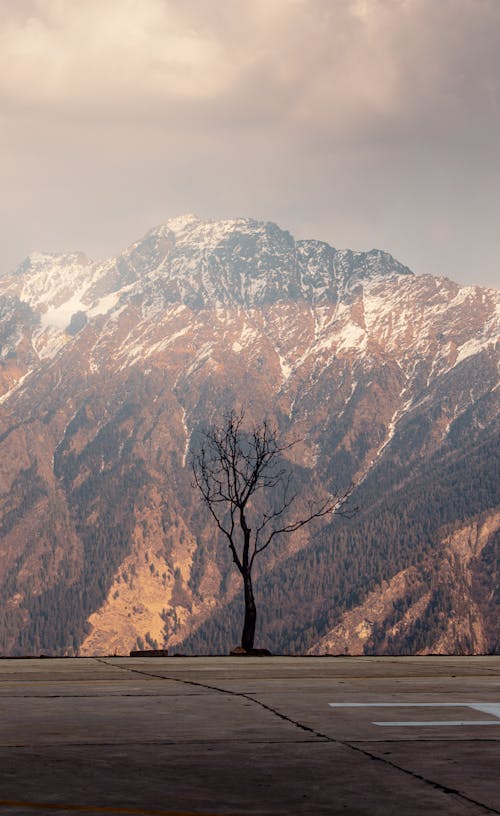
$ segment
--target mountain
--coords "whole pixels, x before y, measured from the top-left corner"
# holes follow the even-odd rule
[[[285,439],[301,438],[290,451],[288,465],[302,502],[355,482],[356,518],[323,520],[298,531],[262,555],[257,566],[258,642],[277,651],[323,653],[491,652],[500,650],[499,582],[498,407],[499,292],[415,274],[385,252],[338,250],[320,241],[298,241],[274,224],[250,220],[204,221],[188,214],[156,227],[114,259],[94,263],[83,254],[33,254],[0,283],[0,653],[124,654],[137,645],[168,646],[173,652],[225,652],[239,640],[242,594],[225,545],[220,541],[190,482],[189,449],[195,431],[233,408],[244,408],[249,421],[270,417]]]

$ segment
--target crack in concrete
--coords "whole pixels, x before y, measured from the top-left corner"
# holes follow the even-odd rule
[[[238,692],[190,680],[155,674],[142,670],[110,663],[101,658],[93,658],[104,665],[158,679],[162,679],[198,687],[248,700],[288,723],[315,736],[318,739],[311,742],[331,743],[342,746],[363,755],[371,760],[379,762],[389,767],[426,784],[445,794],[455,796],[461,800],[482,809],[487,813],[500,815],[500,811],[468,796],[456,789],[447,786],[414,771],[409,770],[384,757],[380,757],[355,743],[344,740],[339,740],[324,734],[319,731],[289,717],[281,712],[244,692]]]

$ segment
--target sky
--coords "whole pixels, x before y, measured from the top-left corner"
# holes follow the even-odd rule
[[[500,0],[0,0],[0,274],[7,274],[32,250],[55,252],[82,250],[95,259],[115,255],[152,227],[182,213],[193,212],[203,218],[249,217],[274,221],[298,238],[318,238],[340,248],[387,250],[419,274],[444,275],[464,284],[500,285]]]

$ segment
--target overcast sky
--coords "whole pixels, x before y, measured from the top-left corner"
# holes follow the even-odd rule
[[[299,238],[322,238],[337,247],[386,249],[419,273],[445,275],[461,282],[500,285],[500,0],[0,0],[0,129],[1,163],[0,274],[9,271],[33,249],[48,251],[83,250],[92,257],[111,256],[165,219],[189,211],[208,218],[247,216],[275,221]]]

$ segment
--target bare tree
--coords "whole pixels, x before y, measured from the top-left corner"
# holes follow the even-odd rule
[[[243,579],[245,611],[241,645],[246,652],[253,651],[256,625],[256,607],[253,590],[252,571],[256,557],[266,549],[277,536],[295,531],[317,518],[335,514],[350,516],[355,512],[346,507],[353,489],[352,485],[343,492],[336,492],[319,502],[309,502],[307,512],[300,518],[289,521],[290,511],[297,497],[293,491],[290,470],[283,455],[299,441],[282,442],[275,427],[266,420],[247,431],[244,426],[244,413],[232,412],[226,416],[223,425],[214,425],[201,433],[201,444],[190,456],[195,485],[199,490],[218,528],[226,538],[235,564]],[[265,492],[268,500],[254,501],[258,492]]]

